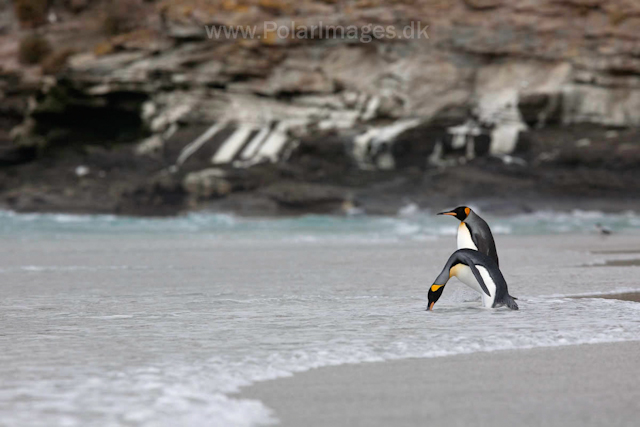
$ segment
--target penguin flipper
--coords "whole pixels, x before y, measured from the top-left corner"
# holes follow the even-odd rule
[[[479,271],[475,265],[471,262],[468,265],[472,271],[481,288],[487,296],[491,297],[491,295]]]
[[[491,258],[495,261],[497,266],[499,267],[499,261],[497,253],[495,246],[495,242],[493,245],[489,244],[488,238],[492,240],[492,235],[484,239],[474,238],[475,236],[473,234],[472,238],[478,249],[481,253],[485,254]]]
[[[499,261],[495,244],[493,237],[489,231],[488,231],[488,235],[482,232],[482,227],[470,227],[470,224],[467,223],[467,227],[471,230],[471,238],[476,247],[478,251],[488,256],[493,259],[499,268]],[[489,227],[484,221],[484,225],[489,229]]]

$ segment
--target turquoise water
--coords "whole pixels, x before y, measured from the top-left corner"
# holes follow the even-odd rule
[[[408,215],[392,217],[356,216],[326,216],[310,215],[298,217],[271,219],[242,218],[226,214],[206,213],[195,213],[169,218],[138,218],[107,215],[31,214],[19,214],[0,210],[0,235],[25,237],[41,235],[123,234],[190,235],[207,235],[238,239],[327,240],[427,240],[437,236],[455,235],[455,219],[437,216],[427,211],[418,211]],[[553,212],[540,212],[504,217],[483,215],[496,235],[538,235],[563,233],[568,234],[596,234],[595,224],[600,223],[616,232],[633,233],[640,231],[640,216],[631,211],[618,214],[606,214],[599,212],[577,210],[569,213]]]

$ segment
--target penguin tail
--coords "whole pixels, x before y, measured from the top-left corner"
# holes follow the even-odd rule
[[[504,303],[509,309],[514,310],[519,310],[519,308],[516,302],[515,301],[516,298],[513,297],[507,294],[504,299]]]

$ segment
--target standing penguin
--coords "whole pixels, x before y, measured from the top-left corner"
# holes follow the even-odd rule
[[[457,234],[457,246],[459,250],[464,248],[476,250],[492,258],[496,265],[499,266],[499,262],[495,242],[491,231],[487,223],[469,207],[461,206],[449,211],[438,213],[438,215],[447,215],[454,216],[461,221]]]
[[[493,308],[505,305],[512,310],[518,310],[518,306],[513,297],[509,294],[507,284],[501,272],[495,262],[489,257],[478,251],[469,249],[459,249],[451,255],[442,271],[429,289],[427,310],[432,310],[435,303],[441,296],[445,286],[451,277],[455,276],[464,283],[481,294],[484,307]]]

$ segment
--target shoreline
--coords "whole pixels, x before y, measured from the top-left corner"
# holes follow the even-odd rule
[[[397,360],[325,367],[295,374],[290,377],[256,383],[243,389],[235,397],[259,400],[272,410],[283,426],[342,426],[410,426],[422,424],[435,425],[480,425],[503,426],[520,425],[631,426],[640,416],[640,387],[637,383],[640,367],[634,360],[640,348],[640,341],[617,342],[481,352],[433,358]]]
[[[639,302],[640,304],[640,291],[631,291],[627,292],[619,292],[607,294],[583,295],[569,297],[572,298],[579,299],[590,298],[611,299],[624,301]],[[640,265],[640,261],[639,259],[636,265]]]
[[[95,207],[58,204],[21,207],[4,202],[0,198],[0,210],[17,214],[86,215],[107,215],[125,218],[159,218],[163,219],[178,218],[191,214],[216,214],[233,215],[240,218],[275,219],[298,218],[310,215],[318,215],[332,217],[343,217],[362,216],[376,218],[387,218],[402,217],[402,209],[414,204],[419,211],[437,211],[459,205],[468,205],[480,208],[483,214],[506,218],[538,212],[570,213],[574,211],[599,212],[606,214],[621,214],[627,212],[640,212],[640,202],[622,198],[605,199],[601,198],[584,198],[568,199],[564,197],[532,199],[528,198],[512,199],[507,203],[502,200],[483,198],[454,198],[438,199],[430,202],[423,198],[412,198],[406,195],[389,200],[374,200],[371,204],[356,207],[349,204],[337,205],[331,210],[319,211],[312,208],[280,209],[262,209],[264,203],[269,203],[259,194],[246,193],[233,195],[229,197],[182,210],[162,209],[156,212],[146,211],[120,211]],[[390,203],[384,208],[379,207],[383,203]]]
[[[22,165],[0,167],[0,208],[24,213],[110,214],[145,217],[170,217],[190,212],[204,211],[235,214],[241,216],[292,217],[308,214],[325,214],[342,215],[361,210],[369,215],[393,216],[411,204],[423,209],[440,210],[463,204],[474,205],[484,212],[505,215],[519,214],[542,210],[569,211],[577,209],[607,212],[640,211],[640,201],[628,197],[629,191],[640,187],[640,175],[634,170],[620,171],[612,167],[589,171],[582,166],[563,165],[513,166],[492,158],[480,158],[462,165],[421,170],[367,171],[350,168],[345,172],[311,179],[301,165],[264,164],[247,169],[219,169],[225,177],[224,193],[203,195],[187,184],[204,172],[190,169],[168,174],[167,165],[157,164],[152,170],[147,163],[105,175],[98,160],[67,152],[48,163],[41,159]],[[142,161],[128,146],[120,148],[119,156],[131,159],[133,166]],[[80,164],[91,172],[79,175],[72,173]]]

